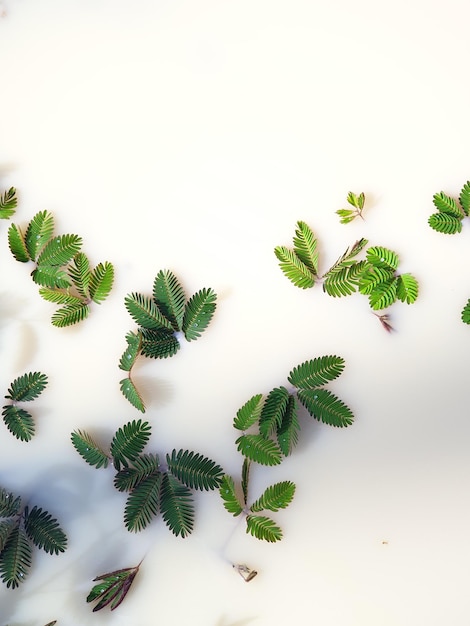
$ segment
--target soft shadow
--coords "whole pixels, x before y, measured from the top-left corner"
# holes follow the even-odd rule
[[[216,626],[245,626],[249,624],[258,619],[258,616],[244,618],[240,620],[238,620],[234,622],[229,621],[223,616],[222,616],[217,623]]]

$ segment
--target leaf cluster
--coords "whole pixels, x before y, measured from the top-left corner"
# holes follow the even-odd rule
[[[40,286],[39,292],[43,299],[60,306],[52,316],[52,325],[59,327],[64,327],[78,323],[88,317],[91,302],[100,304],[109,296],[114,280],[114,266],[108,262],[100,263],[93,269],[87,256],[81,251],[82,239],[74,234],[54,235],[54,217],[49,211],[41,211],[34,216],[24,231],[16,224],[11,224],[8,233],[9,248],[15,259],[22,263],[33,262],[35,266],[31,273],[32,280]]]
[[[93,602],[99,600],[93,609],[93,613],[108,606],[113,610],[119,606],[127,594],[138,572],[140,564],[134,567],[125,568],[102,574],[94,578],[94,582],[99,581],[91,590],[87,597],[87,602]]]
[[[333,297],[342,297],[358,292],[368,297],[370,307],[374,310],[384,309],[399,300],[408,304],[414,303],[418,296],[418,283],[414,276],[408,273],[402,275],[397,272],[399,260],[396,253],[381,246],[369,247],[361,261],[356,258],[369,242],[362,238],[349,247],[323,275],[319,275],[318,266],[317,240],[312,230],[305,222],[299,221],[296,228],[292,249],[278,245],[274,250],[281,269],[288,279],[296,286],[304,289],[313,287],[317,282],[322,281],[324,292]]]
[[[453,234],[460,233],[462,229],[463,218],[470,216],[470,181],[467,181],[462,188],[458,200],[442,192],[442,191],[433,195],[433,203],[437,211],[428,218],[428,223],[431,228],[438,232],[446,234]]]
[[[172,271],[160,270],[154,280],[152,295],[133,293],[126,295],[125,305],[129,313],[138,326],[137,331],[127,333],[126,338],[127,346],[119,362],[119,368],[127,372],[128,376],[120,381],[121,392],[131,404],[141,412],[145,412],[145,404],[131,377],[131,371],[138,357],[142,356],[158,359],[175,356],[180,347],[179,337],[183,335],[187,341],[197,340],[208,326],[216,308],[216,293],[210,288],[203,288],[188,299],[181,284]]]
[[[56,519],[51,516],[49,512],[36,506],[31,509],[27,506],[22,509],[21,497],[15,495],[0,487],[0,577],[7,587],[14,589],[27,578],[31,565],[34,546],[50,554],[58,554],[65,551],[67,544],[67,538]]]
[[[362,214],[365,202],[365,194],[362,192],[358,195],[353,192],[349,192],[347,196],[347,201],[354,209],[340,209],[336,211],[340,218],[340,223],[346,224],[352,221],[357,217],[364,219]]]
[[[11,402],[3,406],[2,413],[4,422],[10,432],[18,439],[29,442],[35,433],[35,424],[31,413],[17,405],[18,402],[32,401],[38,397],[47,385],[47,376],[39,372],[29,372],[15,379],[12,383],[5,398],[11,401]]]
[[[0,194],[0,219],[8,219],[13,216],[16,210],[17,206],[17,193],[16,188],[12,187]]]
[[[192,490],[214,490],[221,484],[223,469],[213,461],[198,453],[186,450],[173,451],[165,457],[166,463],[161,463],[157,454],[143,453],[144,449],[150,437],[151,429],[149,424],[140,420],[134,420],[119,428],[114,435],[108,451],[99,446],[89,433],[78,430],[74,431],[71,436],[73,446],[86,462],[96,468],[107,467],[111,461],[115,469],[114,486],[119,491],[128,493],[124,514],[124,524],[129,531],[137,532],[146,528],[153,518],[160,514],[173,535],[185,537],[193,531],[195,513]]]

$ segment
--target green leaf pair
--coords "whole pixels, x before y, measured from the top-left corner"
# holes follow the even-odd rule
[[[340,209],[335,212],[340,216],[340,223],[345,224],[349,223],[357,217],[364,219],[362,213],[364,207],[365,201],[365,194],[361,192],[358,196],[353,192],[349,192],[347,197],[347,201],[354,209]]]
[[[35,424],[32,415],[27,411],[21,407],[17,406],[17,402],[22,402],[31,401],[37,398],[42,392],[47,384],[47,376],[39,372],[31,372],[23,375],[15,379],[12,383],[5,398],[11,400],[11,403],[3,406],[2,413],[4,422],[10,432],[18,439],[29,442],[35,433]]]
[[[461,232],[463,219],[469,216],[470,212],[470,181],[467,181],[463,186],[459,196],[458,200],[455,199],[441,191],[433,196],[433,205],[437,208],[437,212],[432,214],[428,219],[429,226],[438,232],[446,234],[455,234]]]
[[[129,372],[128,377],[120,381],[121,392],[131,404],[141,412],[145,412],[145,404],[131,377],[131,371],[139,355],[151,358],[167,358],[175,355],[180,348],[179,335],[183,335],[188,342],[198,339],[210,323],[216,307],[216,294],[211,288],[203,288],[187,300],[183,288],[175,275],[170,270],[160,270],[154,280],[152,296],[133,292],[125,297],[125,305],[129,313],[139,327],[136,332],[129,332],[126,336],[127,347],[119,362],[120,369]]]
[[[100,263],[92,269],[88,257],[81,251],[82,239],[75,234],[54,235],[54,217],[49,211],[43,211],[36,214],[29,223],[24,234],[18,225],[12,223],[8,232],[8,238],[10,250],[16,260],[24,263],[32,261],[36,264],[31,274],[34,282],[40,286],[39,293],[46,300],[61,306],[52,317],[52,324],[58,327],[64,327],[78,323],[88,317],[90,302],[101,303],[109,296],[114,280],[114,268],[110,262]]]
[[[24,581],[28,574],[31,566],[33,547],[35,546],[50,554],[58,554],[65,551],[67,544],[67,538],[57,521],[46,511],[35,506],[31,510],[26,506],[22,511],[21,504],[21,497],[16,497],[3,488],[0,488],[0,575],[7,588],[16,588]]]
[[[137,532],[145,529],[154,517],[160,512],[168,528],[177,536],[185,537],[192,532],[195,518],[192,490],[214,490],[221,484],[223,469],[213,461],[198,453],[186,450],[173,451],[166,455],[166,465],[160,464],[158,455],[142,453],[150,437],[151,429],[149,423],[135,420],[126,424],[117,430],[111,442],[109,453],[103,450],[88,433],[78,430],[73,432],[71,438],[75,448],[85,461],[96,468],[107,467],[111,460],[116,471],[114,485],[117,490],[129,493],[124,512],[124,524],[129,531]]]

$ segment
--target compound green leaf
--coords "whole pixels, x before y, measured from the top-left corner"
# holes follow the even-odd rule
[[[358,286],[359,280],[366,266],[366,261],[359,261],[352,264],[341,265],[337,265],[333,268],[325,275],[322,287],[324,292],[333,297],[341,297],[350,295],[356,291]]]
[[[78,292],[83,298],[88,299],[90,298],[89,287],[91,275],[90,263],[88,257],[83,252],[79,252],[74,257],[68,268],[68,273],[74,285]]]
[[[398,275],[397,280],[397,296],[399,300],[408,304],[411,304],[415,302],[418,296],[418,283],[414,276],[408,273]]]
[[[436,231],[445,234],[453,234],[460,233],[462,229],[462,222],[461,218],[455,216],[450,214],[444,213],[435,213],[430,216],[428,220],[429,226]]]
[[[89,294],[94,303],[100,304],[108,297],[112,289],[114,278],[114,266],[109,262],[105,262],[103,263],[99,263],[91,273],[89,284]]]
[[[17,588],[25,579],[29,572],[31,566],[32,548],[24,531],[21,527],[17,526],[10,534],[5,546],[0,555],[0,575],[7,588]]]
[[[108,466],[109,456],[96,442],[90,434],[84,431],[76,430],[71,434],[71,440],[73,445],[76,450],[88,464],[97,468],[105,468]]]
[[[453,216],[459,218],[463,218],[463,213],[461,209],[457,204],[455,200],[443,192],[439,192],[433,196],[433,202],[435,206],[439,211]]]
[[[250,510],[253,512],[259,512],[264,510],[277,511],[286,508],[291,502],[294,496],[296,487],[294,483],[290,481],[283,481],[268,487],[260,497],[251,505]]]
[[[347,199],[348,203],[358,209],[361,210],[363,209],[365,202],[365,194],[362,192],[358,195],[353,192],[348,192]]]
[[[238,410],[233,423],[234,428],[243,431],[245,431],[258,421],[263,407],[263,394],[256,394],[251,398]]]
[[[130,372],[140,352],[141,346],[142,336],[141,332],[129,332],[126,336],[127,347],[120,360],[119,365],[120,369]]]
[[[141,482],[148,477],[159,471],[159,459],[157,454],[143,454],[133,461],[133,467],[124,467],[116,473],[114,480],[114,486],[120,491],[131,491]]]
[[[397,254],[392,250],[379,246],[372,246],[366,252],[366,257],[368,262],[375,267],[391,271],[396,271],[399,264],[399,259]]]
[[[145,413],[145,405],[141,396],[133,382],[130,377],[126,377],[120,381],[120,388],[122,393],[127,400],[137,409],[143,413]]]
[[[11,187],[0,196],[0,219],[9,219],[15,212],[17,205],[17,195],[15,187]]]
[[[53,266],[42,264],[44,265],[37,266],[31,273],[31,277],[36,284],[46,287],[62,289],[69,288],[71,285],[71,281],[67,273],[59,266]]]
[[[25,236],[25,244],[30,258],[35,262],[40,253],[53,236],[54,226],[54,219],[52,214],[47,211],[41,211],[34,216],[28,225]]]
[[[63,266],[70,262],[79,251],[82,244],[82,239],[78,236],[74,234],[66,234],[52,238],[46,245],[37,259],[37,265],[59,266]]]
[[[166,455],[168,470],[180,481],[188,487],[200,490],[213,490],[220,486],[223,474],[223,470],[220,466],[210,459],[198,453],[180,449],[177,453],[175,448],[170,455]]]
[[[127,529],[132,532],[138,532],[146,528],[153,518],[158,514],[161,488],[162,484],[162,474],[158,471],[150,474],[138,483],[128,496],[125,508],[124,517],[124,522]]]
[[[174,356],[180,348],[180,344],[173,330],[163,329],[149,329],[141,328],[141,354],[146,357],[162,359]]]
[[[395,302],[397,298],[398,280],[397,278],[392,278],[387,281],[377,284],[369,296],[369,304],[373,310],[380,310],[388,307]]]
[[[42,287],[39,289],[39,293],[44,300],[58,304],[63,304],[77,306],[77,307],[83,305],[83,300],[76,296],[70,295],[69,293],[52,289],[48,287]]]
[[[277,440],[282,453],[287,457],[298,443],[298,436],[300,429],[297,413],[297,406],[294,397],[290,394],[288,404],[280,426],[277,431]]]
[[[234,481],[232,477],[228,475],[224,475],[222,478],[221,484],[219,488],[219,492],[226,510],[236,517],[242,513],[243,507],[239,500],[236,490]]]
[[[246,519],[247,527],[247,532],[258,539],[270,542],[275,542],[282,539],[282,531],[280,527],[276,525],[272,519],[264,516],[252,515],[248,515]]]
[[[67,538],[56,519],[55,519],[46,511],[35,506],[30,511],[26,506],[24,516],[24,526],[26,534],[37,547],[42,549],[49,554],[58,554],[65,551],[67,544]]]
[[[282,271],[289,280],[297,287],[304,289],[313,287],[315,283],[315,275],[309,268],[295,253],[284,246],[277,246],[274,250],[275,255],[279,261],[279,265]]]
[[[2,414],[5,424],[10,432],[18,439],[25,441],[30,441],[35,432],[35,426],[34,421],[30,413],[23,409],[15,405],[7,405],[3,407]]]
[[[21,498],[19,497],[14,498],[14,494],[9,492],[3,488],[0,488],[0,517],[9,517],[17,515],[20,509],[21,503]]]
[[[341,218],[340,221],[341,224],[347,224],[354,220],[357,216],[358,215],[356,211],[345,209],[340,209],[336,211],[336,214]]]
[[[282,454],[280,448],[271,440],[266,438],[259,434],[243,434],[235,441],[238,451],[251,460],[263,465],[269,465],[267,466],[277,465],[282,461]]]
[[[14,401],[30,401],[38,397],[46,387],[48,380],[46,375],[39,372],[29,372],[15,379],[8,390],[8,394],[5,397]]]
[[[210,288],[203,288],[192,296],[186,304],[183,317],[182,328],[184,334],[187,341],[197,340],[209,324],[216,308],[216,302],[217,294]]]
[[[82,302],[77,303],[70,303],[57,310],[52,316],[51,320],[53,325],[57,327],[67,327],[79,323],[88,317],[90,310],[88,304]]]
[[[150,437],[151,428],[148,422],[144,422],[140,419],[129,422],[117,430],[112,440],[110,449],[116,470],[120,470],[122,464],[125,468],[129,465],[129,461],[134,461],[139,457]]]
[[[192,494],[189,488],[182,484],[171,474],[165,473],[163,476],[160,497],[160,508],[164,521],[175,536],[187,537],[192,531],[194,523],[194,507],[192,498]]]
[[[174,329],[178,331],[182,330],[184,313],[186,301],[185,293],[180,283],[175,275],[170,270],[161,270],[157,275],[154,282],[153,291],[153,297],[158,307],[166,318],[170,320]]]
[[[125,305],[129,313],[136,323],[143,328],[148,329],[166,329],[173,330],[172,324],[161,312],[158,308],[153,299],[142,294],[137,293],[133,293],[125,297]]]
[[[369,295],[376,291],[377,287],[383,284],[387,284],[394,280],[394,271],[387,268],[377,267],[367,265],[365,271],[361,274],[359,282],[359,290],[361,294]]]
[[[304,221],[298,221],[293,241],[294,245],[294,253],[303,264],[316,276],[318,273],[318,262],[317,241],[313,232],[309,226]]]
[[[8,240],[9,248],[13,256],[17,261],[25,263],[31,260],[30,256],[25,244],[22,232],[18,226],[14,224],[11,224],[8,230]]]
[[[14,529],[18,527],[20,520],[18,519],[9,519],[5,520],[0,520],[0,554],[5,546],[7,541]]]
[[[312,389],[324,385],[340,376],[344,369],[345,363],[344,358],[334,355],[325,355],[304,362],[296,367],[289,373],[288,380],[295,387],[301,389]]]
[[[299,400],[304,406],[312,417],[326,424],[336,427],[346,427],[352,424],[354,420],[354,416],[350,408],[335,395],[327,389],[323,388],[299,390],[297,396]]]
[[[281,386],[281,387],[273,389],[268,395],[262,408],[259,423],[259,431],[262,436],[267,438],[276,432],[281,425],[289,400],[289,393],[286,388]]]

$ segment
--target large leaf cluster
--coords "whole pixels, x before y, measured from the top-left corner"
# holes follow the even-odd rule
[[[39,293],[46,300],[60,306],[52,316],[52,324],[58,327],[69,326],[80,322],[88,316],[91,302],[100,304],[109,296],[114,280],[114,266],[108,262],[100,263],[92,269],[88,257],[81,251],[82,239],[74,234],[54,235],[54,217],[49,211],[41,211],[34,216],[24,231],[16,224],[11,224],[8,233],[9,248],[15,259],[22,263],[33,262],[35,266],[31,273],[32,280],[40,286]]]
[[[10,432],[18,439],[29,442],[35,433],[35,425],[32,414],[17,404],[19,402],[31,401],[37,398],[42,392],[47,384],[47,376],[39,372],[29,372],[15,379],[12,383],[5,398],[11,401],[11,402],[3,406],[2,411],[3,420]]]
[[[349,247],[325,273],[320,276],[318,268],[317,240],[312,230],[305,222],[299,221],[296,228],[292,249],[282,246],[275,247],[274,251],[281,269],[288,279],[296,286],[304,289],[313,287],[317,282],[322,282],[323,291],[333,297],[342,297],[358,292],[367,296],[371,308],[375,310],[386,308],[398,300],[410,304],[414,302],[418,295],[418,284],[415,278],[409,273],[401,275],[397,273],[398,257],[395,252],[380,246],[369,247],[366,251],[366,259],[357,259],[358,254],[366,247],[368,240],[361,238]]]
[[[126,336],[127,346],[119,362],[120,369],[128,372],[128,376],[120,381],[121,392],[131,404],[141,412],[145,412],[145,405],[142,397],[131,377],[131,371],[139,355],[151,358],[159,359],[174,356],[180,348],[180,337],[184,336],[187,341],[197,340],[208,326],[216,308],[216,293],[210,288],[203,288],[188,299],[180,282],[171,270],[160,270],[154,280],[152,294],[131,293],[126,296],[125,305],[129,313],[138,326],[137,331],[131,331]]]
[[[157,454],[144,453],[144,449],[150,438],[151,428],[149,424],[140,420],[134,420],[119,428],[114,435],[107,451],[100,447],[89,433],[79,430],[74,431],[71,437],[74,447],[87,463],[97,468],[106,467],[111,461],[115,470],[114,485],[117,490],[128,493],[124,514],[124,524],[129,531],[137,532],[146,528],[159,513],[168,527],[176,536],[187,537],[193,530],[195,514],[192,490],[213,490],[220,486],[223,474],[222,468],[210,459],[196,452],[185,450],[173,451],[165,456],[165,463],[161,463]]]
[[[31,509],[27,506],[22,509],[21,498],[0,487],[0,577],[8,588],[16,588],[25,580],[29,572],[32,561],[33,548],[37,547],[50,554],[58,554],[65,551],[67,544],[67,538],[56,519],[51,516],[49,512],[36,506]]]

